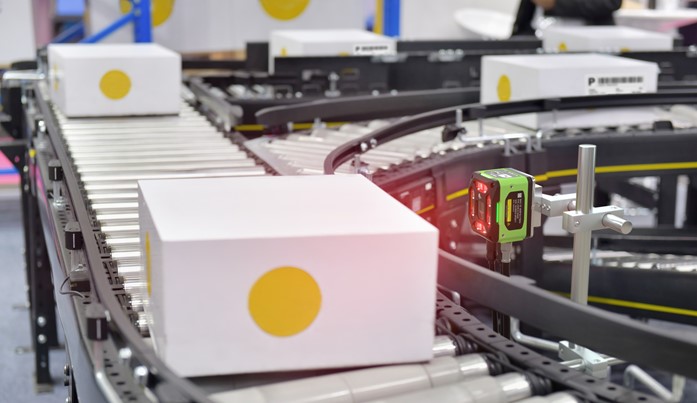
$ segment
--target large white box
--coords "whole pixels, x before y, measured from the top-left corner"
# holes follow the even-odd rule
[[[178,114],[180,107],[181,69],[181,56],[157,44],[54,44],[48,46],[49,80],[51,99],[67,117],[104,116],[151,115]]]
[[[396,41],[389,37],[358,29],[329,29],[327,30],[280,30],[271,32],[269,44],[269,69],[272,74],[274,70],[274,59],[278,57],[291,56],[355,56],[378,55],[390,55],[396,53]]]
[[[422,361],[432,359],[438,232],[434,227],[360,175],[334,176],[315,176],[193,179],[139,182],[140,232],[149,297],[146,308],[152,319],[151,332],[158,355],[180,376],[190,376],[374,365]]]
[[[627,27],[615,26],[552,26],[544,31],[543,48],[548,52],[618,52],[641,51],[668,51],[673,49],[674,40],[671,35]]]
[[[481,103],[486,104],[538,99],[583,96],[656,92],[659,68],[656,63],[635,60],[616,56],[595,54],[559,54],[555,55],[530,55],[486,56],[482,57],[482,83],[480,91]],[[646,108],[613,108],[598,110],[564,111],[557,112],[555,121],[552,112],[508,116],[503,119],[523,126],[537,129],[628,125],[652,122],[654,117]]]
[[[36,57],[36,50],[32,4],[31,0],[10,0],[8,1],[0,1],[0,67],[7,66],[14,62],[26,60],[34,60]]]
[[[268,41],[270,32],[275,29],[350,28],[358,29],[364,26],[363,1],[328,0],[313,1],[305,0],[263,0],[259,1],[237,0],[152,0],[153,30],[154,41],[176,51],[186,53],[216,52],[238,50],[243,50],[248,41]],[[124,14],[129,8],[125,0],[89,0],[89,15],[88,26],[90,33],[95,33],[109,25]],[[105,39],[108,42],[133,42],[133,28],[127,25]]]

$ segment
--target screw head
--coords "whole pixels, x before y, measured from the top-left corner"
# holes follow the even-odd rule
[[[139,385],[144,386],[147,384],[149,372],[147,368],[144,366],[137,366],[133,371],[134,377]]]
[[[39,316],[37,319],[37,325],[40,327],[44,327],[46,324],[46,320],[43,316]]]
[[[38,343],[41,344],[45,344],[47,341],[47,339],[45,335],[41,334],[39,334],[37,338]]]

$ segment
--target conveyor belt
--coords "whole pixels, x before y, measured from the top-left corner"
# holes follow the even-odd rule
[[[95,212],[113,259],[117,262],[118,274],[124,278],[124,288],[130,296],[131,307],[139,313],[138,325],[143,335],[147,334],[147,320],[143,311],[145,285],[142,278],[138,216],[138,202],[137,181],[151,179],[245,176],[264,175],[266,171],[236,145],[226,138],[203,116],[186,103],[182,103],[179,116],[104,118],[67,118],[56,108],[52,108],[77,173],[80,177],[89,206]]]
[[[138,231],[137,180],[151,178],[254,175],[266,173],[239,148],[215,131],[205,119],[187,105],[183,105],[180,117],[104,119],[65,119],[58,111],[49,112],[49,106],[40,99],[39,108],[47,120],[54,153],[47,150],[38,153],[37,161],[41,167],[46,165],[46,159],[58,158],[66,170],[64,187],[70,194],[70,210],[74,211],[74,220],[80,223],[86,235],[90,235],[90,219],[95,217],[99,224],[99,236],[104,235],[111,252],[111,261],[106,257],[99,245],[101,238],[85,237],[86,262],[92,274],[91,303],[102,303],[111,315],[108,340],[102,341],[81,337],[87,348],[95,347],[109,356],[111,371],[121,368],[126,372],[149,371],[151,382],[144,384],[123,386],[117,371],[101,378],[100,389],[106,394],[105,381],[118,390],[119,396],[125,397],[127,392],[136,392],[138,401],[146,401],[153,392],[160,401],[208,401],[200,392],[211,393],[206,387],[208,380],[194,380],[199,387],[174,375],[154,354],[124,318],[109,294],[120,284],[107,283],[100,269],[104,264],[116,263],[119,276],[124,278],[126,291],[133,297],[130,303],[136,311],[140,311],[143,302]],[[389,156],[388,152],[403,153],[405,162],[426,157],[442,145],[437,131],[416,140],[430,142],[419,155],[420,146],[414,147],[404,140],[409,152],[377,149],[376,156]],[[546,371],[539,377],[526,373],[527,365],[505,367],[511,376],[525,377],[534,395],[551,392],[544,378],[550,375]],[[477,346],[498,360],[510,353],[502,347],[489,347],[494,336],[487,333]],[[101,122],[108,122],[109,126],[124,124],[124,136],[115,136]],[[238,388],[237,379],[223,378],[217,380],[218,387]],[[562,381],[554,384],[556,390],[572,392],[578,388]],[[460,319],[466,316],[465,310],[454,312],[451,304],[445,303],[444,308]],[[133,353],[133,360],[123,360],[117,348],[125,348]],[[458,329],[457,334],[469,337],[478,333],[476,329]],[[591,395],[584,391],[591,401],[603,401],[607,397],[603,394]],[[103,363],[100,356],[90,358],[95,370]],[[63,231],[61,226],[56,226],[57,232],[48,231],[54,238]],[[146,320],[141,311],[140,329],[145,330]],[[354,127],[354,135],[365,132],[365,128]],[[380,169],[381,160],[376,158],[377,163],[370,169]],[[530,351],[524,351],[527,356],[542,359]],[[172,127],[171,137],[166,130],[159,127]],[[471,325],[484,329],[469,317]],[[55,209],[48,206],[49,217]],[[533,384],[541,380],[543,388]],[[612,386],[614,390],[625,390],[620,387]],[[324,130],[325,135],[336,134]],[[400,164],[390,162],[389,167]],[[56,248],[62,249],[59,241]],[[73,297],[76,304],[81,302]]]

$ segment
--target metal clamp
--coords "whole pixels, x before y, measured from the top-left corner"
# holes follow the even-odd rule
[[[563,218],[562,225],[564,229],[570,233],[574,234],[580,231],[594,231],[608,228],[623,234],[628,234],[632,229],[632,223],[624,218],[624,209],[614,206],[606,206],[602,207],[592,208],[590,213],[586,214],[578,211],[567,211],[563,212]]]

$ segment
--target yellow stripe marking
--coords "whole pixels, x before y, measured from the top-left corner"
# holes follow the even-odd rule
[[[467,188],[450,194],[446,196],[446,201],[450,201],[458,198],[461,197],[468,195],[469,191],[469,188]]]
[[[596,174],[629,172],[669,170],[686,169],[697,169],[697,162],[675,162],[673,163],[662,163],[640,164],[621,165],[596,167]],[[543,182],[553,178],[573,176],[577,175],[577,169],[567,169],[563,170],[551,171],[534,177],[536,182]],[[469,189],[462,189],[446,196],[446,201],[450,201],[468,194]]]
[[[239,131],[262,131],[267,127],[260,124],[244,124],[242,125],[238,125],[234,127],[234,130]],[[293,129],[298,130],[307,130],[313,128],[314,123],[293,123]],[[325,122],[327,127],[335,127],[343,125],[348,122]]]
[[[415,212],[420,215],[430,211],[434,209],[435,207],[435,205],[431,205]]]
[[[688,316],[697,317],[697,311],[688,309],[657,305],[638,302],[615,299],[595,296],[589,296],[587,301],[595,303],[609,305],[652,311],[673,314]],[[569,297],[570,293],[554,292],[560,295],[567,297]]]

